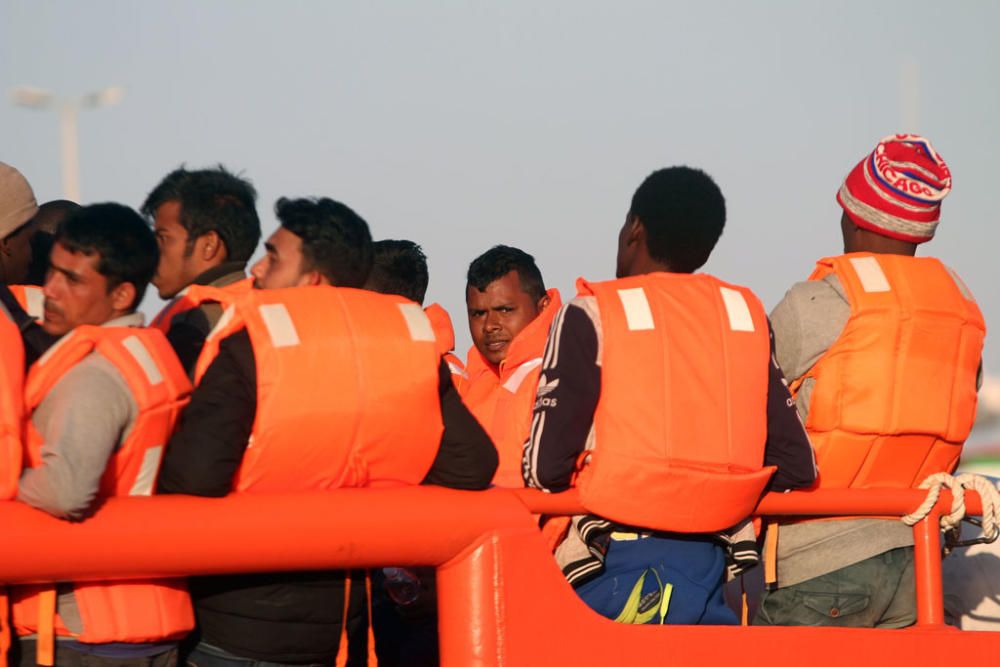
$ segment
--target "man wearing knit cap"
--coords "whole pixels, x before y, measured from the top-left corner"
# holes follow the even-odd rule
[[[821,259],[807,282],[795,284],[771,314],[777,358],[792,388],[799,411],[816,451],[820,488],[913,488],[932,473],[953,471],[974,419],[979,368],[985,328],[982,315],[967,287],[953,271],[934,258],[915,256],[918,244],[932,239],[939,221],[941,202],[952,186],[951,172],[927,139],[916,135],[895,135],[884,138],[847,176],[836,197],[842,208],[843,255]],[[764,594],[756,624],[898,628],[916,622],[912,530],[898,520],[849,518],[835,521],[809,521],[769,526],[765,556],[778,566],[766,568],[771,590]]]
[[[38,210],[34,193],[24,176],[15,168],[0,161],[0,278],[4,284],[20,284],[26,281],[31,260],[31,222]]]

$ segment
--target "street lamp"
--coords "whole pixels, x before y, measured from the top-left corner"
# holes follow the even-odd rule
[[[11,99],[15,105],[36,109],[46,109],[58,107],[59,113],[61,144],[61,160],[64,198],[74,201],[80,202],[80,188],[77,119],[80,109],[93,109],[112,106],[120,102],[126,90],[120,86],[110,86],[98,91],[71,98],[57,98],[52,92],[33,87],[23,86],[14,89],[11,93]]]

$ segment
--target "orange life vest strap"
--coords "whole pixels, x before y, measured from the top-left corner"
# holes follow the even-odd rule
[[[366,569],[365,574],[366,599],[368,623],[367,644],[367,651],[368,665],[371,667],[377,667],[378,663],[376,652],[375,638],[372,617],[372,599],[371,576],[371,570]]]
[[[770,522],[767,527],[765,541],[765,584],[769,586],[777,583],[777,553],[779,526],[778,522]]]
[[[0,665],[7,665],[7,657],[11,644],[12,631],[10,625],[9,601],[7,587],[0,587]]]
[[[347,625],[350,602],[351,590],[351,570],[345,572],[344,595],[344,602],[342,618],[342,624],[339,643],[335,663],[335,667],[346,667],[349,654],[349,641],[347,631]]]
[[[36,664],[50,667],[55,664],[54,660],[55,648],[55,623],[57,595],[55,587],[51,586],[40,592],[38,596],[39,600],[38,607],[39,612],[36,647]]]

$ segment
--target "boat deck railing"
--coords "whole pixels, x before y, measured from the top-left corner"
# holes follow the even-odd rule
[[[635,626],[616,624],[592,612],[571,590],[544,544],[534,514],[579,514],[583,511],[576,493],[547,494],[531,490],[464,492],[431,487],[387,489],[343,489],[329,492],[235,495],[219,499],[172,496],[109,499],[90,519],[76,523],[62,521],[17,502],[0,502],[0,584],[165,577],[246,572],[367,568],[383,566],[436,566],[442,666],[449,667],[476,665],[561,665],[692,664],[843,665],[845,658],[866,664],[913,666],[962,656],[989,655],[1000,645],[1000,637],[985,632],[964,632],[944,625],[939,517],[950,508],[951,494],[944,491],[929,515],[914,526],[918,623],[906,630],[703,626]],[[927,493],[917,490],[827,490],[766,495],[756,511],[762,517],[904,516],[920,505]],[[967,514],[982,512],[977,495],[966,493]]]

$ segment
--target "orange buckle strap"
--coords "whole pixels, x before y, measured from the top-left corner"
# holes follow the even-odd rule
[[[0,587],[0,665],[7,665],[7,657],[11,644],[11,634],[8,593],[6,587]]]
[[[340,638],[335,663],[335,667],[346,667],[349,654],[349,641],[347,631],[347,625],[350,602],[351,590],[351,570],[345,571],[344,592],[344,602]]]
[[[368,665],[371,667],[377,667],[378,663],[376,652],[374,629],[372,619],[372,597],[371,570],[365,570],[365,576],[366,598],[368,622],[368,634],[367,638],[368,648],[367,652],[368,656]]]
[[[340,641],[335,663],[336,667],[346,667],[349,655],[349,638],[347,632],[347,625],[350,605],[351,589],[351,571],[347,571],[345,575],[344,596],[344,605]],[[367,664],[373,667],[377,667],[378,663],[375,647],[375,641],[372,618],[371,570],[365,570],[365,582],[368,622],[368,631]]]
[[[54,586],[41,591],[38,595],[39,603],[39,613],[37,633],[36,661],[38,665],[49,667],[54,666],[55,642],[55,634],[54,625],[55,621],[57,596]]]
[[[771,586],[777,583],[777,553],[779,526],[778,522],[770,522],[767,527],[765,541],[765,585]]]
[[[741,585],[741,625],[745,627],[749,625],[749,604],[744,582],[743,577],[740,577]]]

